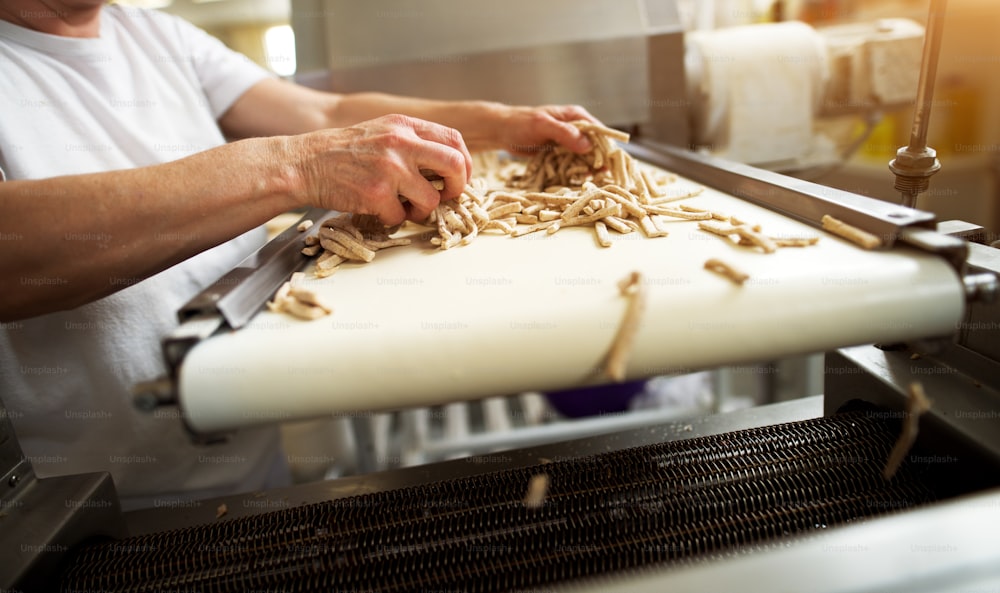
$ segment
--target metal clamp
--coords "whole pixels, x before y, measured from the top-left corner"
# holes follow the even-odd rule
[[[148,413],[162,406],[177,405],[179,401],[176,386],[178,372],[188,352],[200,342],[225,329],[239,329],[245,326],[290,275],[305,266],[311,259],[301,253],[304,238],[319,231],[318,223],[303,233],[297,230],[298,224],[293,224],[179,309],[178,314],[180,325],[162,340],[162,351],[168,370],[168,376],[137,384],[133,389],[133,406]],[[329,215],[330,211],[314,207],[306,212],[298,222],[323,219]]]

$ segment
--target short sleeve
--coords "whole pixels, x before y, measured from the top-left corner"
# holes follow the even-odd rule
[[[226,47],[221,41],[186,21],[177,19],[181,34],[189,52],[195,72],[208,100],[213,116],[218,120],[233,104],[238,98],[257,82],[276,76],[255,63],[247,57]]]

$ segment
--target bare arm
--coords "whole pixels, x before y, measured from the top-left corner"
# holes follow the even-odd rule
[[[395,115],[350,127],[307,134],[242,140],[162,165],[102,173],[0,183],[0,220],[9,239],[0,252],[0,276],[8,288],[0,292],[0,320],[7,321],[78,306],[113,292],[249,230],[280,213],[307,205],[377,215],[388,224],[400,223],[406,216],[422,220],[441,200],[457,196],[467,181],[472,162],[456,131],[429,123]],[[439,194],[419,173],[420,167],[433,169],[445,176],[446,189]],[[412,211],[406,211],[396,197],[409,197]]]
[[[221,117],[220,124],[229,137],[246,139],[170,163],[139,169],[37,180],[0,183],[0,220],[5,221],[4,232],[14,238],[0,253],[0,276],[11,289],[0,292],[0,320],[7,321],[79,306],[156,273],[257,226],[277,214],[306,205],[344,211],[375,214],[386,224],[424,219],[441,199],[457,198],[472,172],[469,150],[503,149],[517,153],[530,153],[553,141],[582,152],[590,146],[570,120],[594,118],[581,108],[572,106],[514,107],[489,102],[445,102],[371,93],[341,95],[317,91],[271,78],[252,87]],[[419,174],[419,169],[430,169],[445,177],[445,189],[439,193]],[[396,198],[402,194],[409,202],[405,209]]]
[[[589,150],[589,144],[579,130],[567,122],[579,119],[595,119],[583,108],[575,106],[520,107],[481,101],[439,101],[376,93],[337,94],[318,91],[278,79],[267,79],[255,85],[242,95],[220,120],[223,130],[232,137],[244,137],[299,133],[326,128],[346,126],[387,114],[397,113],[432,121],[458,130],[471,151],[501,149],[516,153],[531,153],[550,141],[580,152]]]
[[[291,206],[284,178],[270,147],[255,154],[253,148],[264,148],[266,143],[256,139],[249,145],[231,145],[158,166],[96,174],[67,176],[38,180],[10,181],[0,184],[0,218],[14,223],[14,238],[0,253],[0,274],[13,289],[0,292],[0,308],[6,321],[84,304],[153,274],[250,229]],[[242,174],[242,162],[262,172],[257,178]]]

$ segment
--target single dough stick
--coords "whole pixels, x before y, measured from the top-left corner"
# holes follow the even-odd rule
[[[291,287],[290,282],[286,281],[277,290],[272,300],[267,302],[266,305],[269,310],[273,312],[281,312],[283,309],[283,303],[288,297]]]
[[[329,314],[333,311],[320,306],[309,304],[294,298],[287,298],[281,303],[282,310],[296,317],[306,320],[316,320]]]
[[[543,473],[535,475],[530,479],[526,493],[522,502],[526,508],[537,509],[542,507],[547,496],[549,485],[549,476]]]
[[[606,373],[608,377],[617,382],[624,381],[627,362],[646,306],[647,295],[645,285],[641,274],[637,271],[632,273],[619,283],[621,294],[629,298],[625,313],[607,357]]]
[[[603,247],[610,247],[612,243],[607,227],[604,222],[598,220],[595,224],[595,232],[598,243]]]
[[[929,410],[931,405],[920,382],[912,382],[909,387],[906,417],[899,437],[890,453],[883,471],[883,478],[888,481],[895,475],[917,438],[920,416]]]
[[[682,203],[679,207],[680,209],[688,212],[701,213],[709,213],[713,219],[720,221],[729,221],[730,217],[727,215],[721,213],[700,208],[693,207]]]
[[[647,215],[639,219],[639,223],[643,231],[648,238],[653,238],[667,236],[667,232],[657,227],[651,217]]]
[[[814,245],[818,243],[820,237],[802,237],[782,238],[770,237],[774,244],[780,247],[804,247]]]
[[[421,175],[431,183],[435,190],[442,191],[445,187],[445,183],[444,178],[437,174],[435,171],[426,169],[420,169],[419,171]]]
[[[292,287],[289,292],[288,296],[308,305],[320,308],[328,314],[333,312],[333,307],[324,301],[313,291],[305,288],[297,287]]]
[[[766,253],[774,253],[777,249],[777,245],[769,238],[753,230],[746,225],[736,226],[734,230],[741,238],[746,240],[750,243],[761,248]]]
[[[333,239],[321,238],[321,245],[328,251],[332,252],[346,260],[361,261],[369,262],[374,256],[374,252],[362,246],[366,253],[362,252],[356,252],[350,248]]]
[[[496,206],[486,212],[488,213],[490,219],[499,219],[511,214],[521,213],[523,205],[518,202],[510,202]]]
[[[378,240],[365,240],[364,245],[368,248],[374,250],[379,250],[393,247],[410,245],[412,241],[409,237],[402,237],[401,238]]]
[[[602,222],[612,229],[622,234],[628,234],[636,231],[628,225],[626,221],[616,216],[609,216],[602,219]]]
[[[512,237],[517,237],[521,236],[549,228],[551,226],[557,222],[556,220],[534,224],[529,226],[516,228],[511,234]]]
[[[710,271],[714,272],[727,278],[736,284],[741,285],[749,279],[749,275],[718,259],[713,258],[705,261],[704,268]]]
[[[580,120],[572,123],[583,131],[593,131],[612,139],[622,142],[628,142],[631,136],[626,132],[604,126],[597,123],[584,120]]]
[[[663,207],[647,206],[645,211],[651,214],[655,214],[665,216],[686,220],[694,220],[698,221],[711,220],[713,216],[708,212],[692,212]]]
[[[875,235],[843,222],[829,215],[824,215],[821,220],[823,229],[850,241],[863,248],[871,250],[881,247],[883,243],[881,239]]]
[[[317,258],[315,265],[316,271],[328,272],[332,274],[340,264],[347,260],[331,252],[326,251]]]
[[[556,211],[545,209],[539,211],[537,215],[540,222],[546,222],[550,221],[555,220],[561,217],[560,213]]]
[[[724,237],[729,237],[736,232],[736,227],[727,224],[725,225],[709,221],[703,221],[698,223],[699,229]]]

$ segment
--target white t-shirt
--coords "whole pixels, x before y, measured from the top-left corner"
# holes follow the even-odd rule
[[[166,373],[159,342],[176,324],[176,310],[262,244],[265,232],[259,228],[148,279],[112,278],[124,289],[77,309],[0,325],[0,393],[24,451],[40,476],[110,470],[126,507],[167,505],[169,500],[216,495],[262,487],[281,453],[275,428],[237,433],[228,444],[199,447],[191,443],[174,408],[148,414],[133,410],[130,390],[134,384]],[[139,167],[173,160],[225,143],[216,120],[250,87],[270,74],[187,22],[159,12],[108,5],[101,10],[100,38],[71,38],[42,34],[0,20],[0,166],[8,179],[29,179]],[[104,232],[81,232],[63,239],[78,243],[82,251],[98,248],[109,239]],[[141,208],[144,192],[121,196],[121,208]],[[14,232],[0,220],[0,239],[23,241],[34,239]],[[26,283],[61,282],[59,278],[3,280]],[[44,209],[45,195],[31,196]]]

